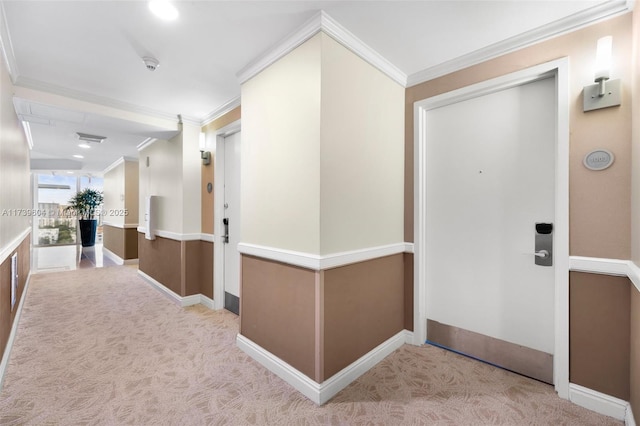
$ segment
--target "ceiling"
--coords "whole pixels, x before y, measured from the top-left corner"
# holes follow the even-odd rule
[[[514,40],[521,46],[606,16],[626,10],[626,1],[509,0],[491,1],[476,0],[380,1],[241,1],[173,1],[179,12],[179,18],[171,22],[162,21],[151,14],[145,1],[4,1],[0,10],[4,18],[0,39],[15,85],[103,105],[177,120],[178,113],[187,120],[202,123],[241,94],[237,73],[298,29],[321,10],[405,74],[409,83],[433,76],[446,65],[464,64],[464,58],[480,58],[482,53],[503,50]],[[175,129],[109,117],[74,106],[61,107],[25,97],[14,100],[17,113],[31,124],[34,168],[57,169],[67,161],[69,168],[90,172],[99,172],[121,157],[137,157],[136,146],[153,137],[171,137]],[[78,152],[76,132],[90,133],[108,137],[100,146]],[[161,65],[154,71],[147,71],[142,56],[155,56]],[[74,159],[73,154],[82,154],[86,158]]]

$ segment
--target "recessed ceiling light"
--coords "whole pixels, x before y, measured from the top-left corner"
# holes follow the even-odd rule
[[[91,146],[87,144],[83,143],[82,143],[77,146],[84,149],[88,149],[92,147]]]
[[[78,158],[84,158],[84,157],[83,155],[75,154],[77,155],[73,155],[73,157]]]
[[[170,21],[177,19],[179,14],[177,9],[167,0],[150,0],[148,4],[151,11],[154,15],[163,20]]]

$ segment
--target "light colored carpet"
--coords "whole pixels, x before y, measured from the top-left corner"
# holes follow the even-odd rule
[[[298,425],[618,425],[623,423],[594,413],[558,398],[550,386],[430,346],[416,347],[405,345],[349,386],[324,406],[318,407],[234,346],[239,323],[237,317],[225,311],[211,311],[201,306],[181,309],[140,279],[132,266],[36,275],[32,278],[0,399],[0,425],[95,425],[99,424],[166,425],[249,425],[253,424]]]

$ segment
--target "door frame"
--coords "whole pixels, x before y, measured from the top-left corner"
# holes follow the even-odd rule
[[[222,222],[224,215],[224,210],[225,160],[225,138],[241,131],[241,118],[215,131],[215,150],[214,157],[215,161],[214,168],[214,280],[213,284],[214,288],[214,310],[224,309],[224,254],[222,237],[224,234],[224,230]]]
[[[426,151],[427,138],[425,129],[427,112],[433,109],[507,89],[552,76],[555,77],[556,92],[555,197],[554,255],[555,269],[554,380],[555,389],[560,397],[567,399],[569,395],[569,74],[569,62],[567,57],[562,58],[425,99],[414,103],[414,313],[414,330],[413,343],[420,346],[427,340],[426,327],[427,316],[426,301],[426,261],[425,250],[427,238],[426,227]]]

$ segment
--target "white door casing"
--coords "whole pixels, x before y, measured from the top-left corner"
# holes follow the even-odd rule
[[[429,306],[426,301],[429,272],[427,268],[428,249],[432,249],[428,244],[427,191],[429,138],[428,123],[429,111],[440,107],[475,98],[549,77],[554,76],[555,85],[554,102],[556,107],[555,114],[555,144],[554,149],[555,163],[554,250],[555,271],[553,339],[554,367],[554,384],[559,395],[564,398],[568,397],[568,201],[569,116],[568,87],[568,60],[565,58],[557,60],[420,101],[414,104],[414,125],[415,129],[414,148],[414,164],[415,168],[414,183],[414,255],[415,259],[414,276],[414,344],[422,344],[426,339],[426,321]]]
[[[239,255],[236,243],[240,241],[240,213],[238,208],[235,217],[230,217],[230,244],[224,244],[225,229],[222,221],[227,215],[225,204],[225,178],[228,174],[225,166],[227,154],[227,142],[232,145],[234,137],[238,139],[236,157],[239,163],[240,155],[241,120],[238,120],[216,131],[215,165],[214,176],[214,285],[214,309],[224,309],[225,290],[236,296],[240,297],[239,286],[240,273],[239,266]],[[235,190],[237,194],[238,206],[240,198],[240,174],[238,169]],[[225,284],[225,278],[230,279],[236,284],[227,289]],[[232,271],[226,271],[228,263],[233,263],[238,266],[231,266]],[[230,272],[233,277],[228,277]],[[232,241],[237,241],[233,245]]]

